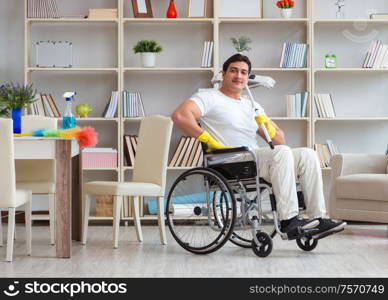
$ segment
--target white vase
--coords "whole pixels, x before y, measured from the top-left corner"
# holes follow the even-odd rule
[[[280,9],[280,11],[282,18],[288,19],[291,18],[292,13],[293,9],[291,8],[286,8],[284,9]]]
[[[141,63],[142,67],[146,68],[150,68],[155,67],[156,57],[156,53],[152,52],[145,52],[141,53]]]

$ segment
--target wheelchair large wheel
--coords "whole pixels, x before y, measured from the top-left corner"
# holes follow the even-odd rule
[[[228,240],[233,231],[236,214],[236,202],[232,191],[228,183],[223,176],[214,170],[206,168],[196,168],[185,172],[173,183],[168,196],[166,206],[166,211],[167,223],[172,235],[179,245],[190,252],[198,254],[207,254],[215,251],[222,247]]]

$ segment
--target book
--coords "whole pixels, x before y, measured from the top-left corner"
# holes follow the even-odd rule
[[[186,137],[182,136],[180,139],[176,149],[174,153],[170,162],[169,167],[174,167],[178,158],[182,148],[185,142]]]
[[[61,115],[51,94],[46,94],[47,99],[50,106],[53,112],[54,116],[54,117],[58,118],[62,116]]]
[[[134,166],[135,158],[135,154],[132,146],[130,137],[129,135],[125,135],[124,138],[124,153],[127,164],[127,166]]]
[[[302,117],[306,117],[306,114],[307,104],[309,100],[309,92],[304,92],[302,105],[301,116]]]
[[[209,51],[207,59],[206,67],[210,67],[212,66],[213,50],[213,43],[214,45],[213,41],[208,42],[210,43],[209,47]]]
[[[206,54],[208,45],[208,41],[205,41],[204,44],[202,56],[202,60],[201,65],[202,68],[206,67],[205,63],[206,61]]]
[[[189,137],[189,140],[188,145],[181,162],[180,166],[183,167],[187,166],[187,163],[194,144],[194,141],[197,140],[193,137]]]
[[[200,142],[196,139],[194,139],[194,143],[193,144],[192,149],[188,158],[187,163],[183,166],[188,167],[194,166],[193,165],[194,158],[197,152],[199,146],[200,147],[201,147]]]

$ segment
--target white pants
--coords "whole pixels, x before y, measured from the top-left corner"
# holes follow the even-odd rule
[[[303,193],[306,206],[306,212],[310,218],[324,217],[326,213],[321,170],[319,162],[315,151],[309,148],[297,148],[293,149],[284,145],[277,145],[274,150],[267,148],[259,148],[256,152],[260,177],[271,183],[276,198],[277,210],[280,220],[286,220],[298,215],[298,202],[296,188],[296,179],[298,179]]]

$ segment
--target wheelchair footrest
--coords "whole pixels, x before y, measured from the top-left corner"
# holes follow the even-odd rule
[[[294,240],[298,238],[306,237],[310,237],[319,231],[319,229],[317,228],[311,228],[303,229],[300,227],[298,227],[294,232],[290,232],[287,234],[288,240]]]
[[[335,234],[344,230],[344,228],[340,229],[342,230],[335,231],[324,233],[317,238],[315,238],[315,240],[319,240],[326,237],[331,235],[334,234]]]

